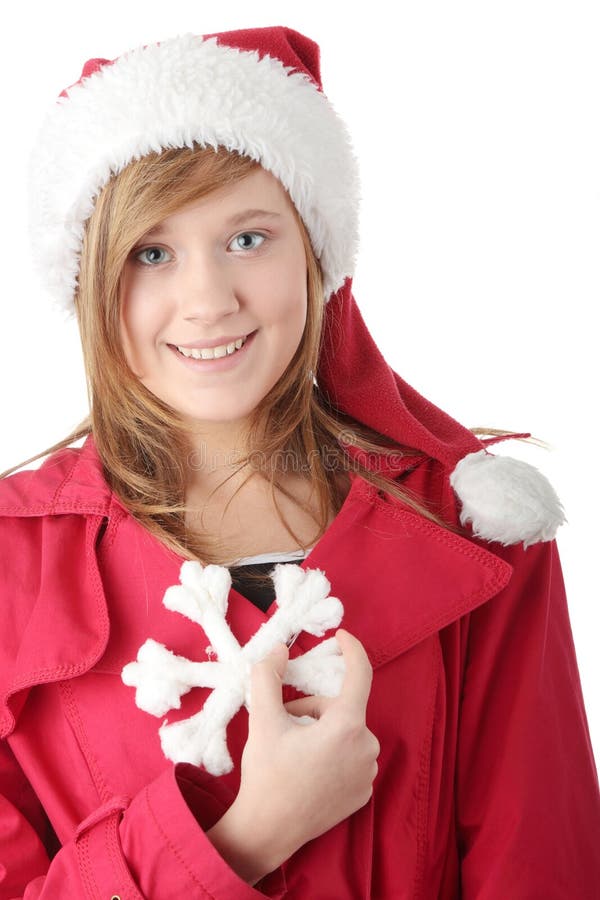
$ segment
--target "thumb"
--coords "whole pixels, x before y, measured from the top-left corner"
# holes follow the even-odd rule
[[[265,720],[278,713],[285,712],[282,701],[282,680],[288,661],[288,646],[283,643],[278,643],[264,659],[253,665],[251,669],[250,686],[249,727],[252,728],[252,724],[264,726]]]

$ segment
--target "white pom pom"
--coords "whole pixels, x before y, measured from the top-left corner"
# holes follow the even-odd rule
[[[522,541],[525,549],[531,544],[552,540],[555,536],[558,527],[566,521],[561,502],[547,478],[531,464],[509,457],[493,455],[483,449],[466,456],[457,464],[450,477],[450,482],[462,505],[460,516],[461,524],[471,523],[474,535],[488,541],[497,541],[505,545],[515,544]]]

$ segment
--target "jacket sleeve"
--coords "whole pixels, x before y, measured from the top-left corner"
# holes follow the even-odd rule
[[[583,698],[562,573],[556,540],[528,546],[501,547],[501,554],[515,569],[506,589],[470,614],[458,739],[456,785],[456,816],[463,900],[534,900],[598,900],[600,896],[600,791]]]
[[[235,898],[284,897],[285,881],[281,867],[268,874],[253,887],[243,881],[218,853],[205,833],[225,812],[194,778],[195,767],[181,764],[169,767],[130,801],[118,796],[100,807],[79,825],[71,840],[59,847],[42,807],[6,742],[1,742],[0,751],[0,900],[70,900],[74,897],[90,900],[138,900],[142,898],[163,900]]]

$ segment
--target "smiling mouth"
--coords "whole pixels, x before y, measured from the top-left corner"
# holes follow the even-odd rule
[[[211,348],[187,348],[176,345],[169,345],[181,355],[185,358],[199,360],[209,360],[223,358],[234,355],[240,350],[255,332],[251,332],[245,336],[229,344],[219,346]]]

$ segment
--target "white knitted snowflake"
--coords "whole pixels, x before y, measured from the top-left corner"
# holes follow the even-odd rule
[[[250,674],[252,665],[266,657],[277,643],[284,643],[303,630],[318,637],[340,624],[344,611],[340,600],[329,595],[330,583],[319,569],[303,569],[297,564],[277,564],[271,574],[275,590],[276,611],[242,647],[225,620],[232,577],[226,567],[214,565],[203,567],[198,561],[184,561],[180,571],[180,585],[173,585],[164,592],[163,603],[167,609],[180,613],[201,626],[211,643],[206,649],[208,656],[216,654],[218,661],[193,662],[168,650],[164,645],[149,639],[139,648],[137,661],[128,663],[122,670],[122,680],[127,685],[136,687],[135,702],[140,709],[158,717],[181,706],[181,696],[194,687],[214,688],[200,711],[186,719],[170,724],[164,721],[158,731],[164,755],[174,762],[188,762],[201,767],[216,776],[232,771],[233,763],[226,744],[226,727],[243,704],[250,709]],[[338,696],[346,669],[340,647],[335,637],[322,642],[306,653],[288,662],[282,681],[307,695]],[[314,722],[308,715],[295,720],[307,724]]]

